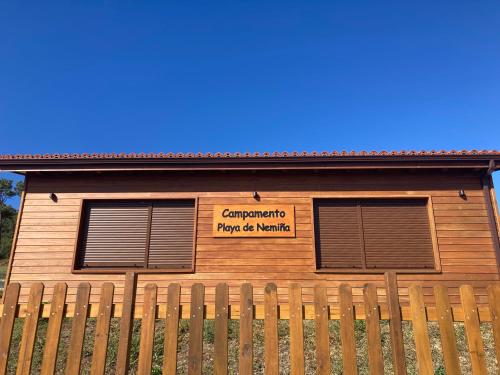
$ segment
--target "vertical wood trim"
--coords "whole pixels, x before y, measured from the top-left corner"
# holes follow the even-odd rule
[[[214,375],[227,375],[228,369],[228,307],[229,303],[228,298],[228,285],[225,283],[221,283],[216,286],[215,303],[215,327],[214,350]]]
[[[27,191],[28,187],[28,178],[29,174],[26,173],[24,184],[25,184],[24,189],[20,197],[20,206],[18,212],[11,248],[9,256],[9,261],[5,278],[4,285],[5,286],[9,284],[15,253],[16,248],[19,234],[20,225],[22,217],[24,210],[24,205]],[[5,293],[2,297],[2,304],[5,300]]]
[[[44,286],[42,283],[36,283],[31,285],[26,314],[24,321],[23,332],[19,350],[16,375],[29,375],[31,370],[31,365],[33,353],[40,313],[40,309],[42,301]]]
[[[89,283],[85,282],[80,284],[79,285],[77,291],[74,316],[72,320],[71,336],[69,345],[68,354],[66,365],[66,375],[78,375],[80,371],[82,352],[84,342],[86,325],[88,314],[88,309],[91,287]]]
[[[168,286],[167,305],[167,315],[165,325],[164,355],[163,366],[163,374],[168,375],[175,375],[177,370],[177,358],[178,336],[178,331],[180,307],[180,285],[176,283],[173,283]]]
[[[471,359],[472,370],[474,375],[481,374],[487,374],[484,346],[481,335],[479,317],[473,289],[472,285],[462,285],[460,288],[460,294],[464,316],[464,324],[466,332],[468,347]]]
[[[20,283],[12,283],[7,286],[5,292],[4,308],[0,320],[0,374],[3,375],[7,373],[8,359],[10,349],[15,318],[20,289]]]
[[[103,283],[101,289],[101,293],[95,334],[93,354],[91,368],[91,375],[105,375],[106,358],[110,325],[113,300],[114,284],[110,283]]]
[[[438,241],[434,213],[434,209],[433,205],[432,196],[429,195],[427,198],[427,209],[429,221],[431,238],[432,242],[434,258],[435,266],[435,271],[441,271],[442,267],[441,266],[441,260]]]
[[[377,289],[374,284],[364,284],[363,293],[365,307],[368,350],[368,357],[370,373],[372,375],[384,375],[384,368],[383,355],[381,343],[380,318],[378,303]]]
[[[290,342],[290,357],[291,375],[304,375],[305,368],[304,359],[304,347],[303,324],[302,290],[300,284],[294,283],[289,285],[289,310],[290,315],[289,320]]]
[[[53,375],[56,368],[57,355],[63,318],[64,316],[66,294],[67,292],[67,285],[64,283],[59,283],[55,286],[53,294],[50,311],[50,315],[48,325],[41,370],[41,375]]]
[[[253,289],[252,284],[248,283],[241,284],[240,317],[240,347],[239,370],[240,375],[253,375]]]
[[[401,322],[401,312],[399,304],[398,288],[396,274],[393,272],[385,272],[386,294],[390,324],[390,331],[392,352],[393,370],[395,375],[406,375],[407,371],[406,368],[404,347],[403,334]]]
[[[188,375],[202,375],[203,344],[203,325],[204,303],[204,285],[200,283],[194,283],[191,289],[191,305],[190,314],[189,337],[188,371]]]
[[[435,299],[436,303],[436,312],[440,330],[440,337],[445,365],[446,373],[452,375],[460,375],[461,371],[460,371],[458,351],[456,344],[456,338],[453,321],[452,311],[449,300],[447,287],[443,285],[436,285],[434,288]]]
[[[130,348],[133,326],[134,309],[136,296],[137,280],[136,274],[133,272],[127,272],[125,276],[123,301],[122,308],[122,314],[120,320],[120,328],[118,348],[116,363],[116,375],[125,375],[128,373],[130,356]]]
[[[141,324],[140,345],[138,364],[138,375],[150,375],[152,368],[153,348],[155,328],[157,293],[157,284],[146,284],[144,291],[144,300]]]
[[[326,288],[321,286],[316,285],[314,288],[314,298],[315,320],[315,328],[317,368],[317,375],[330,375],[331,368],[330,359],[329,331],[328,326],[328,318],[329,313]]]
[[[490,309],[495,345],[495,351],[496,355],[497,363],[500,363],[500,286],[496,285],[491,285],[487,287],[488,296],[488,300]]]
[[[149,256],[151,237],[152,218],[153,214],[153,203],[149,201],[148,212],[148,217],[147,230],[145,244],[144,265],[143,269],[144,268],[149,268]]]
[[[417,285],[410,285],[409,290],[410,306],[412,321],[413,333],[416,349],[417,359],[419,374],[430,375],[434,375],[429,337],[428,332],[426,312],[424,302],[422,290],[421,286]]]
[[[486,204],[488,219],[489,224],[492,237],[493,245],[495,252],[497,264],[497,267],[500,273],[500,242],[498,228],[495,216],[490,190],[492,185],[492,181],[491,176],[487,175],[483,177],[483,193]]]
[[[265,375],[279,375],[279,358],[278,335],[278,330],[277,323],[278,325],[277,286],[273,283],[268,283],[265,288],[264,293],[264,353]]]
[[[363,220],[362,211],[362,207],[359,201],[357,201],[357,215],[359,234],[359,238],[361,243],[362,255],[361,253],[362,267],[363,269],[367,269],[366,255],[365,244],[364,233]]]
[[[197,240],[198,236],[197,234],[198,230],[199,206],[199,197],[195,197],[194,218],[193,239],[192,260],[191,272],[195,272],[196,266],[196,254]]]
[[[357,375],[357,370],[356,349],[354,333],[354,312],[351,286],[342,283],[339,288],[340,312],[340,334],[342,347],[343,367],[344,374],[353,375]]]
[[[72,260],[72,271],[74,271],[78,269],[78,264],[77,264],[79,260],[78,248],[82,237],[82,223],[84,219],[84,199],[80,199],[78,217],[76,235],[77,233],[74,243],[73,253]]]

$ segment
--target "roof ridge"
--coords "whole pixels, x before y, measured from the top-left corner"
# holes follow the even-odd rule
[[[136,153],[132,152],[128,153],[56,153],[34,154],[0,154],[0,160],[44,159],[48,160],[61,159],[169,159],[192,158],[212,158],[216,159],[233,158],[271,158],[276,157],[283,158],[306,157],[352,157],[361,156],[365,157],[370,156],[377,157],[381,156],[385,157],[398,156],[449,156],[500,155],[500,151],[496,150],[453,150],[419,150],[367,151],[363,150],[359,151],[320,151],[322,152],[313,151],[309,152],[305,151],[299,152],[295,151],[289,152],[285,151],[281,152],[217,152],[213,153],[209,152],[204,153],[200,152],[175,153],[171,152],[167,153],[162,152],[156,153]]]

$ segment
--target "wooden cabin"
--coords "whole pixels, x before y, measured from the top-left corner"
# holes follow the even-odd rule
[[[401,301],[406,301],[408,284],[415,282],[423,284],[426,300],[432,301],[432,285],[442,283],[449,286],[453,304],[458,302],[458,285],[471,283],[486,302],[485,286],[499,281],[499,219],[491,175],[498,167],[500,152],[492,151],[437,152],[375,152],[239,154],[116,154],[0,155],[0,170],[25,174],[26,182],[6,282],[21,282],[21,301],[26,301],[30,284],[41,280],[47,285],[44,299],[49,300],[54,284],[64,281],[68,286],[68,302],[74,300],[77,284],[87,280],[95,288],[105,281],[116,283],[116,302],[120,302],[126,272],[133,271],[138,274],[139,300],[145,283],[154,282],[159,285],[159,302],[166,301],[167,284],[175,281],[186,287],[196,282],[205,283],[207,301],[213,300],[216,283],[229,282],[231,300],[238,301],[240,283],[250,282],[254,285],[255,301],[261,300],[264,284],[276,282],[280,301],[287,301],[287,287],[292,281],[304,285],[304,302],[311,302],[314,284],[326,285],[331,303],[337,301],[337,288],[342,281],[361,287],[368,281],[380,285],[380,300],[384,300],[384,271],[397,271]],[[355,300],[362,301],[361,290],[354,288]],[[181,302],[189,300],[189,289],[185,288]]]

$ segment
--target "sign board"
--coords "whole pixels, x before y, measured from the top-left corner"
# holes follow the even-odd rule
[[[255,204],[251,205],[214,205],[213,216],[213,237],[295,237],[295,209],[294,205],[280,205]]]

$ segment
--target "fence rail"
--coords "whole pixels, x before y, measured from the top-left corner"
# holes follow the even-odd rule
[[[392,371],[396,374],[406,374],[402,321],[411,321],[418,371],[422,374],[434,374],[428,326],[429,320],[438,322],[443,359],[447,374],[461,374],[454,322],[463,322],[472,374],[487,374],[484,343],[479,323],[489,322],[492,326],[497,363],[500,357],[500,285],[488,286],[488,305],[477,306],[473,288],[467,284],[460,287],[461,306],[450,306],[447,287],[440,285],[434,287],[435,304],[425,306],[421,285],[412,285],[409,289],[410,305],[400,306],[394,274],[386,275],[387,304],[379,304],[376,286],[367,283],[363,289],[364,304],[354,304],[351,286],[343,283],[339,288],[339,301],[335,304],[328,303],[325,285],[314,287],[314,304],[303,304],[301,285],[290,283],[287,304],[278,304],[276,284],[266,284],[263,304],[254,305],[252,284],[242,284],[240,304],[228,304],[228,285],[220,284],[216,287],[215,304],[205,304],[203,283],[191,286],[191,303],[180,304],[180,287],[177,283],[168,286],[167,303],[157,303],[157,284],[147,284],[144,289],[144,302],[135,304],[136,283],[135,275],[131,273],[126,276],[124,303],[113,304],[114,286],[111,282],[101,285],[99,303],[89,304],[90,286],[87,282],[79,285],[75,303],[66,303],[67,284],[61,283],[55,286],[51,303],[42,304],[44,288],[42,283],[32,284],[27,304],[18,304],[20,285],[13,282],[6,287],[4,302],[0,307],[0,375],[12,371],[13,356],[10,349],[16,320],[22,319],[22,335],[16,355],[16,374],[30,374],[39,323],[42,318],[48,318],[40,374],[80,374],[86,327],[89,318],[96,318],[91,367],[91,374],[104,374],[106,370],[106,358],[112,318],[120,318],[118,349],[114,373],[124,374],[128,373],[134,319],[141,319],[137,374],[151,374],[152,368],[156,319],[165,321],[162,373],[175,374],[177,370],[179,320],[189,319],[189,338],[187,356],[187,374],[202,374],[204,320],[213,320],[215,329],[214,337],[213,368],[215,374],[228,374],[228,322],[234,319],[239,321],[239,374],[253,373],[254,349],[253,321],[264,320],[264,368],[266,374],[278,374],[280,370],[280,341],[278,333],[278,322],[281,318],[289,321],[289,365],[291,374],[305,374],[304,320],[314,320],[315,334],[315,374],[330,374],[332,370],[329,320],[338,320],[343,374],[357,374],[355,326],[357,320],[365,320],[368,363],[371,374],[383,374],[385,370],[381,337],[381,320],[389,321],[392,356]],[[58,368],[58,352],[64,318],[71,318],[71,332],[64,371]]]

